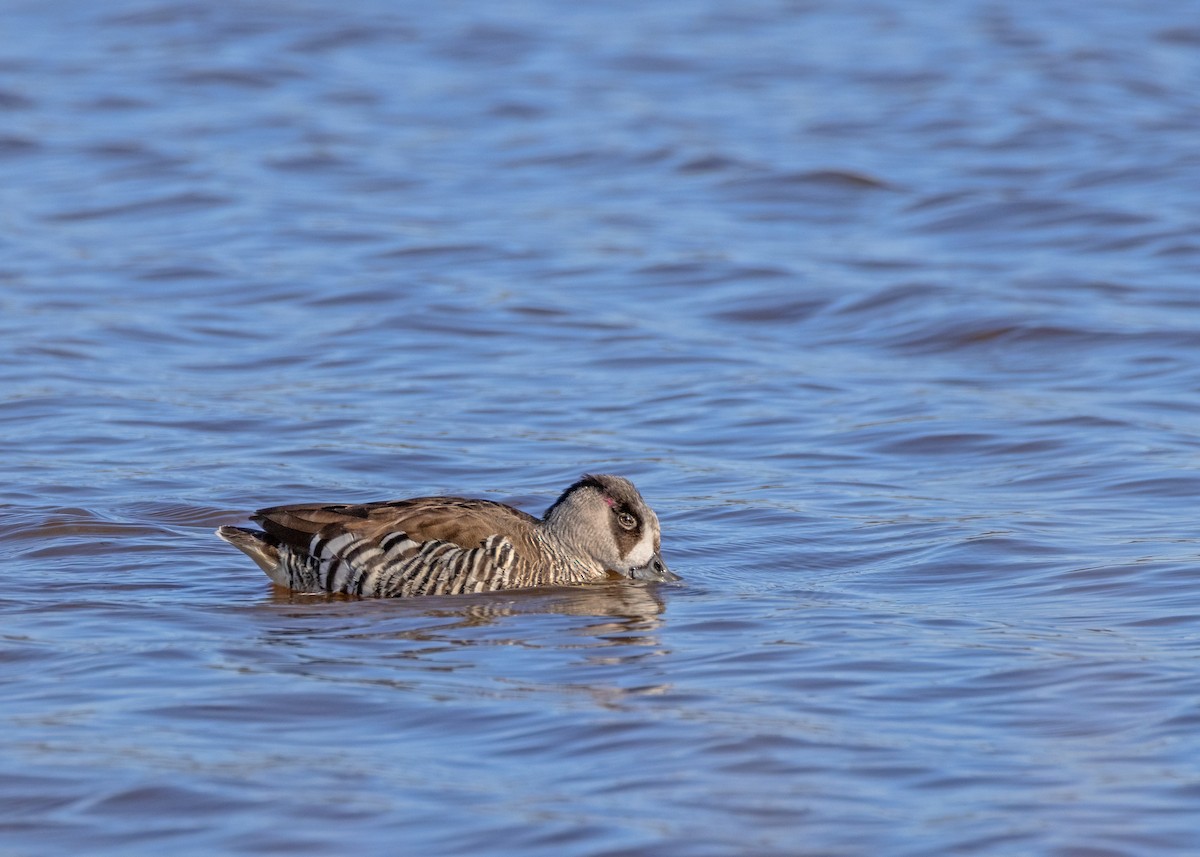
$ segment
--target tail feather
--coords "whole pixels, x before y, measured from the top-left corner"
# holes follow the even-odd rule
[[[247,555],[269,576],[275,580],[281,565],[278,544],[262,531],[230,526],[222,526],[215,531],[217,536],[236,547]]]

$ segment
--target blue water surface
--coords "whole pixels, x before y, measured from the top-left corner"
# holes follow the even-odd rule
[[[1200,26],[1185,4],[1031,2],[665,2],[408,4],[367,0],[234,3],[127,0],[88,5],[17,0],[0,9],[0,549],[0,855],[322,854],[677,855],[1194,855],[1200,847],[1200,550],[1193,514],[1200,491],[1200,154]],[[662,519],[664,554],[682,585],[632,583],[451,598],[369,601],[285,594],[211,532],[265,505],[453,493],[499,500],[538,513],[585,470],[632,477]]]

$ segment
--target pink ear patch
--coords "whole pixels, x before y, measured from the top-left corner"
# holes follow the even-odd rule
[[[606,495],[602,495],[603,499],[610,508],[614,508],[617,502],[612,498]]]

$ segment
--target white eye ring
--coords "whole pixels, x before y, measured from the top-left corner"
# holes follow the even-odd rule
[[[624,529],[631,530],[636,529],[637,523],[637,519],[631,514],[627,512],[624,512],[617,515],[618,524]]]

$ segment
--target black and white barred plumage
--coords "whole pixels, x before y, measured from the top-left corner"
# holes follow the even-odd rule
[[[435,538],[422,543],[413,542],[404,532],[392,533],[377,543],[351,532],[343,532],[330,540],[316,534],[309,550],[295,550],[285,544],[279,550],[282,582],[289,589],[310,592],[339,592],[370,597],[405,597],[428,594],[456,594],[506,588],[515,566],[515,554],[512,542],[500,535],[492,535],[476,548],[467,549]]]
[[[224,526],[216,534],[245,552],[280,586],[303,592],[333,592],[372,597],[405,597],[454,594],[600,581],[612,574],[647,580],[677,580],[661,561],[658,519],[631,483],[619,476],[586,476],[566,490],[540,520],[500,503],[451,497],[437,497],[354,505],[303,504],[262,509],[251,517],[263,530]]]

